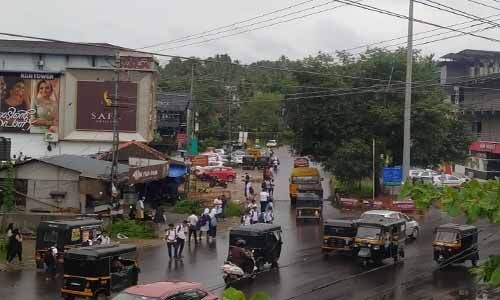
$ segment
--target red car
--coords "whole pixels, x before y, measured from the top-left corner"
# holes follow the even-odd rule
[[[229,167],[214,167],[204,171],[204,174],[208,175],[208,176],[216,178],[222,181],[229,182],[233,182],[236,177],[236,172],[233,168]]]
[[[198,283],[182,281],[173,281],[169,282],[158,282],[147,284],[133,286],[128,288],[113,298],[113,300],[177,300],[181,299],[198,300],[218,300],[218,297],[210,292],[200,284]]]
[[[392,210],[407,213],[412,213],[417,211],[417,209],[413,200],[403,200],[401,201],[392,201],[390,209]]]

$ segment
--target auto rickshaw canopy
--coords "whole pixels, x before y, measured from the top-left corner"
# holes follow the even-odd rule
[[[70,259],[85,260],[85,259],[92,260],[96,260],[104,258],[119,256],[125,254],[135,252],[137,249],[135,245],[125,244],[108,244],[106,245],[99,245],[91,246],[76,248],[68,250],[65,254],[65,260],[67,259],[72,260]]]

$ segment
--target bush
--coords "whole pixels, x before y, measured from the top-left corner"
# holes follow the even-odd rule
[[[180,214],[191,214],[193,210],[194,210],[197,215],[201,215],[202,211],[203,213],[203,208],[201,202],[199,201],[185,200],[181,200],[176,203],[174,208],[174,212]]]
[[[238,217],[242,215],[243,211],[243,210],[242,206],[235,202],[231,201],[229,201],[226,206],[225,209],[225,217]]]
[[[342,195],[359,198],[372,198],[372,184],[371,180],[366,179],[359,182],[353,182],[349,183],[343,182],[339,180],[334,180],[332,183],[335,193]]]
[[[145,222],[142,222],[134,220],[117,220],[119,221],[114,221],[109,230],[114,237],[116,234],[121,233],[131,238],[155,238],[155,234],[153,228],[147,226]]]

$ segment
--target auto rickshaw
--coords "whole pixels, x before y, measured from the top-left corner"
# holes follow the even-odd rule
[[[350,253],[355,256],[356,252],[354,246],[354,242],[357,231],[357,220],[330,219],[325,221],[323,227],[323,236],[322,253],[326,255],[333,252],[339,252]]]
[[[123,244],[109,244],[107,245],[98,245],[78,248],[68,250],[65,254],[64,279],[63,285],[61,289],[61,294],[64,299],[74,299],[78,297],[89,299],[98,299],[99,296],[110,296],[111,292],[119,291],[137,284],[139,269],[136,263],[136,246]]]
[[[322,199],[318,194],[314,193],[299,193],[297,197],[296,204],[296,220],[298,221],[302,219],[317,219],[318,223],[322,218],[322,213],[323,203]]]
[[[259,157],[258,157],[255,164],[258,169],[262,169],[266,168],[270,166],[270,157],[268,156],[261,156]]]
[[[58,250],[58,261],[62,262],[64,257],[64,253],[67,249],[79,247],[85,242],[90,239],[91,240],[97,237],[103,230],[103,221],[95,219],[74,219],[70,220],[41,221],[37,227],[35,253],[35,259],[37,268],[43,268],[45,259],[49,248],[55,246]]]
[[[479,259],[478,242],[478,230],[475,226],[469,225],[464,225],[449,223],[450,224],[441,225],[436,228],[434,232],[434,239],[433,243],[434,253],[434,259],[438,264],[442,266],[455,263],[462,263],[468,260],[472,261],[472,266],[476,266]]]
[[[357,230],[354,247],[358,257],[363,266],[367,266],[370,263],[380,263],[387,258],[393,258],[395,262],[404,257],[404,245],[406,238],[406,224],[405,220],[394,219],[376,216],[369,216],[357,221]]]
[[[255,264],[258,270],[262,270],[265,264],[268,263],[273,267],[277,267],[283,243],[281,237],[281,226],[277,225],[262,223],[257,223],[250,225],[243,225],[231,229],[229,239],[230,237],[229,246],[232,247],[237,246],[237,242],[241,240],[245,241],[245,249],[252,252]]]
[[[254,156],[243,156],[242,161],[242,169],[245,170],[254,170],[255,168],[255,164],[256,160]]]

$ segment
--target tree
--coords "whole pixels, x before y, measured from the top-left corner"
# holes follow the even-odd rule
[[[473,223],[480,219],[487,219],[492,223],[500,224],[500,181],[493,180],[482,183],[472,180],[459,189],[447,187],[443,189],[438,188],[430,184],[420,184],[414,185],[410,183],[404,184],[400,194],[401,198],[410,197],[415,201],[417,208],[422,209],[427,209],[436,203],[440,204],[443,210],[453,217],[461,215],[466,215],[468,223]],[[491,257],[485,264],[484,264],[473,271],[479,278],[492,285],[500,285],[500,254]]]
[[[320,76],[309,73],[299,73],[295,75],[299,84],[303,86],[317,86],[331,89],[319,92],[303,89],[303,97],[312,96],[316,98],[302,99],[292,96],[285,97],[286,123],[295,134],[294,149],[302,155],[309,155],[345,181],[356,182],[370,175],[372,167],[371,148],[372,139],[376,140],[377,157],[383,154],[385,158],[390,158],[390,165],[400,165],[402,161],[404,94],[404,84],[406,68],[405,49],[390,51],[379,49],[374,49],[366,52],[356,59],[347,53],[339,53],[337,58],[320,53],[317,57],[309,57],[301,61],[302,70],[333,74],[329,76]],[[414,85],[412,100],[412,162],[423,167],[433,167],[444,162],[460,162],[465,158],[469,141],[464,118],[457,118],[449,104],[443,101],[444,97],[435,77],[436,67],[431,56],[423,56],[416,51],[414,59],[414,81],[427,82]],[[382,82],[363,78],[374,78],[390,80],[390,82]]]

